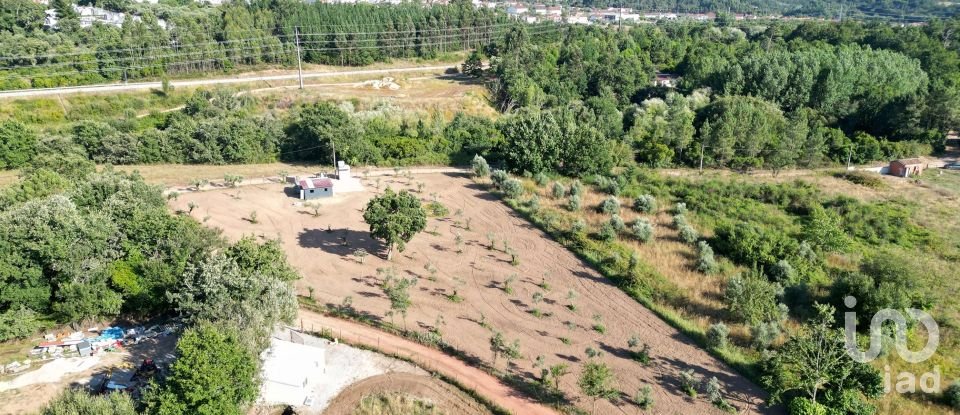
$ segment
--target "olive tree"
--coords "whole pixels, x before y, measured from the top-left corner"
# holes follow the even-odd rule
[[[395,193],[391,189],[387,189],[384,194],[370,200],[364,212],[364,221],[369,224],[371,236],[384,241],[387,245],[387,259],[391,261],[394,248],[398,249],[402,252],[406,243],[410,241],[415,234],[424,230],[426,226],[426,213],[418,199],[406,191]]]

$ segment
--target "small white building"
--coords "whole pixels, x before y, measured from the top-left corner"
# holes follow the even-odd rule
[[[337,167],[336,171],[337,179],[341,181],[348,180],[352,179],[351,167],[342,160],[337,161]]]
[[[121,27],[128,17],[126,14],[119,12],[115,12],[100,8],[91,6],[79,6],[74,3],[73,8],[78,16],[79,23],[82,28],[87,28],[91,27],[95,24],[111,25],[117,27]],[[59,18],[55,9],[49,9],[45,11],[44,26],[50,28],[58,28]],[[168,28],[166,22],[162,20],[158,20],[158,25],[164,29]],[[142,21],[140,16],[132,15],[129,18],[136,22]],[[158,0],[142,0],[141,1],[153,4]]]
[[[577,13],[578,14],[571,15],[566,18],[566,22],[569,24],[582,24],[587,25],[592,24],[589,14]]]

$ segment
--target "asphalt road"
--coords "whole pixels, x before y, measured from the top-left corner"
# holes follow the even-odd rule
[[[0,98],[18,98],[81,93],[95,93],[157,89],[162,87],[161,82],[116,83],[66,87],[28,89],[5,91],[0,91]],[[297,80],[298,76],[295,70],[288,74],[276,75],[200,79],[180,80],[171,80],[170,85],[174,87],[189,87],[264,81]],[[422,66],[380,69],[374,69],[339,71],[303,71],[303,79],[343,76],[348,75],[373,75],[421,71],[444,70],[454,66],[448,65],[440,65],[438,66]]]

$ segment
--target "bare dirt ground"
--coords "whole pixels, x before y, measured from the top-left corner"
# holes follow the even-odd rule
[[[45,372],[43,367],[23,373],[11,378],[3,378],[0,385],[0,415],[15,414],[35,414],[64,390],[71,387],[85,387],[95,378],[108,376],[113,367],[136,367],[147,357],[164,366],[172,361],[172,355],[178,336],[170,335],[147,339],[118,352],[101,352],[100,357],[60,359],[49,363],[58,367],[75,366],[82,367],[82,370],[66,373],[59,370]],[[8,382],[17,388],[7,390],[2,384]],[[86,364],[85,359],[97,359],[95,364]]]
[[[314,331],[328,330],[341,341],[351,344],[367,346],[395,356],[401,356],[414,362],[421,367],[457,380],[461,385],[474,391],[515,414],[534,415],[556,415],[555,411],[521,396],[493,376],[477,367],[470,366],[459,360],[440,351],[398,336],[386,333],[364,324],[325,316],[305,310],[300,310],[298,317],[300,323],[305,330]],[[394,391],[403,392],[402,388]]]
[[[382,255],[381,243],[371,240],[360,210],[374,193],[373,184],[367,181],[368,192],[341,195],[322,202],[325,208],[318,218],[297,205],[296,200],[285,196],[279,184],[245,187],[240,198],[225,190],[186,194],[171,202],[175,209],[185,209],[190,201],[199,205],[192,214],[210,226],[222,228],[226,236],[233,239],[252,234],[264,238],[281,238],[291,262],[305,277],[297,285],[304,296],[311,286],[320,303],[338,304],[350,296],[356,308],[384,320],[390,304],[378,286],[377,268],[394,268],[399,276],[417,277],[418,283],[411,293],[413,304],[406,319],[395,317],[396,324],[421,331],[433,327],[442,316],[441,330],[450,345],[505,370],[532,378],[540,370],[532,366],[537,355],[544,355],[547,365],[562,363],[571,365],[571,373],[560,380],[560,386],[581,408],[590,409],[592,400],[581,395],[576,385],[587,346],[604,352],[600,359],[612,367],[625,398],[616,403],[598,402],[597,413],[637,413],[629,398],[644,384],[652,385],[657,413],[721,413],[707,401],[688,397],[678,389],[678,372],[690,368],[703,378],[718,377],[728,400],[742,413],[769,412],[762,407],[763,391],[711,356],[610,283],[589,266],[500,203],[497,198],[462,176],[438,174],[417,176],[412,180],[393,176],[381,182],[394,188],[415,189],[417,181],[426,184],[421,199],[429,200],[433,194],[450,209],[449,217],[429,219],[427,231],[416,236],[391,263],[371,254],[363,263],[351,254],[359,247]],[[491,331],[479,323],[504,333],[508,342],[519,339],[524,358],[507,363],[502,357],[495,362],[489,348]],[[626,347],[627,339],[635,334],[651,347],[652,364],[645,367],[630,359]],[[519,265],[511,265],[510,256],[502,251],[504,241],[518,253]],[[506,294],[503,281],[516,274],[512,295]],[[431,281],[425,267],[429,262],[438,269],[436,281]],[[463,254],[456,253],[455,234],[463,235]],[[498,241],[498,250],[488,250],[488,233]],[[598,320],[606,327],[605,335],[591,329]],[[255,224],[244,219],[254,210],[260,220]],[[538,318],[531,313],[534,306],[550,316]],[[544,298],[538,305],[532,300],[534,292],[542,292]],[[464,299],[457,304],[448,298],[454,294]],[[565,307],[573,302],[576,313]],[[471,230],[464,229],[469,217]]]
[[[477,415],[490,414],[490,411],[455,388],[437,379],[430,377],[399,373],[372,377],[352,385],[339,394],[324,413],[326,415],[350,415],[365,397],[373,395],[383,395],[397,393],[404,394],[414,399],[433,404],[438,413],[465,415]]]

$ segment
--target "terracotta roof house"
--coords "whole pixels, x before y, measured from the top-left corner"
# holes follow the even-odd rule
[[[310,177],[306,178],[301,178],[297,180],[297,187],[299,191],[299,198],[302,200],[308,200],[333,196],[334,191],[333,187],[333,183],[331,179],[326,177]]]
[[[913,175],[920,175],[926,167],[926,164],[921,159],[915,158],[909,159],[900,159],[890,162],[889,169],[889,174],[894,176],[903,177],[909,177]]]

